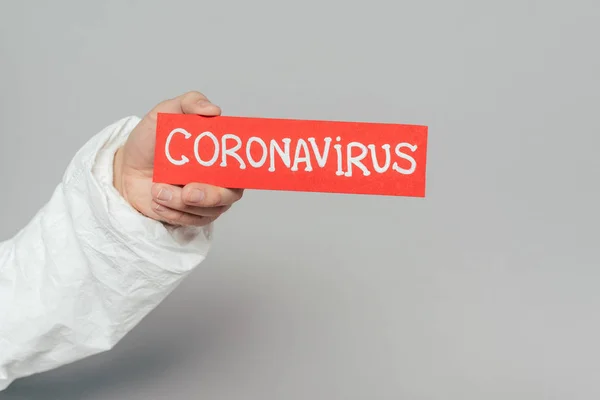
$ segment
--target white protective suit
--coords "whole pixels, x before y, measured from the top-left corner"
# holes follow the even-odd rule
[[[113,186],[113,155],[140,120],[136,117],[129,117],[112,124],[96,135],[75,155],[50,200],[21,231],[12,238],[0,244],[0,392],[16,379],[52,369],[110,349],[173,290],[191,270],[202,262],[208,254],[212,224],[202,228],[170,228],[137,212],[120,195]]]

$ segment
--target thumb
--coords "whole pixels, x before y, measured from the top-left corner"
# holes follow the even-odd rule
[[[196,91],[192,91],[185,94],[180,97],[180,105],[181,109],[184,114],[196,114],[204,116],[217,116],[221,114],[221,109],[216,105],[210,102],[206,96],[201,93]]]

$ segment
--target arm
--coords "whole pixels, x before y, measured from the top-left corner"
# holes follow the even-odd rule
[[[131,116],[106,128],[95,136],[77,153],[49,201],[22,230],[12,238],[0,244],[0,392],[18,378],[49,370],[110,349],[173,290],[190,271],[204,260],[209,248],[211,226],[171,228],[136,211],[113,186],[113,161],[116,150],[123,144],[140,119]]]

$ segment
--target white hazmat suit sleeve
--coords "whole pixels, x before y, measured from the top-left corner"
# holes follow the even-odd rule
[[[0,243],[0,392],[16,379],[52,369],[110,349],[166,297],[190,271],[204,260],[209,250],[212,225],[201,228],[170,228],[139,213],[124,200],[113,186],[113,156],[140,120],[136,117],[127,117],[107,127],[88,141],[74,157],[51,198],[26,226],[10,239]]]

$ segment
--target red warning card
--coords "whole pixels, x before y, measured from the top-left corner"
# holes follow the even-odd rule
[[[393,124],[239,117],[225,116],[211,117],[177,114],[159,114],[157,124],[154,181],[165,183],[183,185],[193,182],[200,182],[222,187],[253,189],[425,197],[427,138],[428,128],[424,126]]]

